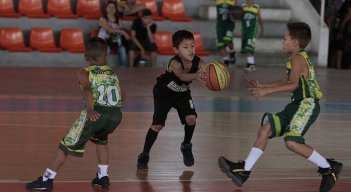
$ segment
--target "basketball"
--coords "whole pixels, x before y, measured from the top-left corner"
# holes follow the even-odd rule
[[[230,8],[229,13],[231,15],[235,18],[233,19],[240,20],[242,19],[244,14],[243,10],[241,6],[234,6]]]
[[[220,91],[224,89],[229,85],[230,81],[230,73],[228,68],[223,64],[217,61],[215,61],[210,63],[206,66],[204,74],[205,76],[205,86],[209,89],[215,91]]]

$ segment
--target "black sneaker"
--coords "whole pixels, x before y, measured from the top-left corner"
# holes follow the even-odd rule
[[[38,177],[38,179],[37,180],[26,184],[26,188],[31,190],[42,191],[51,191],[53,188],[53,179],[48,179],[47,181],[43,181],[42,177]]]
[[[92,181],[92,185],[97,188],[109,188],[110,185],[109,178],[108,176],[105,176],[99,179],[98,174],[96,174],[96,176]]]
[[[192,151],[192,145],[191,143],[187,144],[184,144],[182,143],[180,148],[183,155],[183,161],[185,165],[189,167],[194,165],[194,159]]]
[[[144,153],[141,153],[138,157],[137,169],[148,169],[149,155],[149,154],[142,152]]]
[[[218,163],[220,168],[223,173],[226,173],[227,176],[231,178],[233,183],[238,186],[240,187],[248,178],[251,172],[252,171],[245,171],[244,168],[245,163],[244,161],[240,161],[237,163],[230,161],[224,157],[222,155],[220,158],[219,156]]]
[[[319,166],[318,172],[322,175],[322,179],[320,187],[320,192],[328,192],[332,189],[335,184],[337,179],[338,179],[343,167],[343,164],[338,162],[334,161],[334,159],[327,159],[328,163],[332,166],[329,168],[320,168]]]

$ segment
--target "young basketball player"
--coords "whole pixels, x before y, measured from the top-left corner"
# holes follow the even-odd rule
[[[233,64],[231,65],[235,64],[236,60],[236,55],[233,42],[233,36],[235,25],[235,19],[230,13],[230,9],[236,4],[236,0],[216,0],[217,16],[216,22],[217,44],[217,48],[218,46],[220,56],[222,56],[224,64],[228,65]]]
[[[51,190],[53,187],[53,181],[58,171],[69,155],[82,157],[84,152],[84,146],[88,140],[96,144],[96,148],[98,165],[99,170],[96,176],[92,181],[92,184],[97,187],[107,188],[109,186],[108,167],[108,159],[109,155],[108,148],[108,135],[114,131],[121,121],[122,115],[120,108],[125,95],[120,85],[118,78],[112,69],[106,65],[107,51],[107,45],[103,39],[99,38],[91,38],[86,45],[85,58],[89,65],[78,72],[78,78],[82,90],[85,107],[80,116],[75,122],[65,137],[60,142],[56,157],[50,167],[37,180],[27,184],[25,188],[33,190]]]
[[[308,45],[311,39],[311,31],[308,25],[304,23],[296,22],[298,23],[288,23],[284,38],[283,47],[283,51],[292,54],[287,63],[287,74],[286,78],[281,80],[267,83],[261,83],[248,79],[251,93],[253,98],[257,99],[266,95],[279,92],[291,92],[291,102],[280,112],[276,114],[265,113],[262,119],[262,126],[259,128],[257,138],[250,152],[245,161],[233,162],[222,156],[218,159],[219,166],[233,181],[236,185],[240,186],[247,180],[254,165],[263,153],[270,139],[275,137],[284,136],[285,145],[288,149],[305,158],[319,167],[318,172],[322,175],[322,179],[320,187],[321,192],[329,191],[334,185],[339,175],[342,170],[343,164],[330,159],[326,159],[310,146],[305,143],[304,135],[317,118],[320,111],[319,99],[323,96],[322,95],[313,67],[304,48]]]
[[[255,59],[254,60],[255,43],[257,35],[258,29],[258,23],[260,27],[261,36],[264,33],[263,22],[260,12],[260,8],[258,4],[254,4],[252,0],[247,0],[245,4],[242,5],[242,6],[244,13],[242,20],[242,39],[241,52],[247,55],[247,65],[245,69],[246,71],[251,72],[256,70]]]
[[[157,77],[157,81],[153,89],[154,99],[154,111],[152,124],[147,133],[143,150],[143,152],[138,156],[137,169],[148,169],[149,154],[152,147],[157,138],[159,132],[164,127],[168,112],[174,107],[177,111],[181,122],[184,126],[185,135],[180,147],[183,157],[183,161],[186,166],[192,166],[194,163],[194,159],[192,151],[192,145],[191,141],[195,127],[197,115],[191,95],[190,90],[190,83],[194,80],[200,80],[204,85],[203,77],[203,71],[205,64],[199,57],[195,55],[195,46],[194,37],[191,32],[185,30],[181,30],[174,33],[172,39],[173,47],[176,54],[169,62],[164,73]]]

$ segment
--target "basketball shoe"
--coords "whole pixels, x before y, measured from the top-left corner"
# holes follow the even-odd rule
[[[245,171],[244,169],[245,161],[240,161],[237,163],[231,161],[222,156],[220,158],[219,156],[218,163],[220,168],[223,173],[226,173],[227,176],[231,178],[233,183],[238,186],[240,187],[248,178],[251,172],[252,171]]]
[[[189,167],[194,165],[194,159],[192,151],[192,145],[191,143],[187,144],[182,143],[180,148],[183,155],[183,161],[185,165]]]
[[[109,177],[107,176],[101,177],[100,180],[97,173],[96,176],[92,181],[92,185],[95,187],[100,188],[108,188],[110,186]]]
[[[149,155],[149,154],[142,152],[144,153],[142,153],[138,156],[137,169],[148,169]]]
[[[337,179],[338,179],[343,167],[343,164],[336,161],[333,160],[335,159],[327,159],[327,160],[331,167],[327,168],[320,168],[319,166],[318,172],[322,175],[322,179],[320,187],[320,192],[328,192],[332,189],[335,184]]]
[[[246,71],[251,72],[256,71],[256,69],[257,69],[255,64],[247,64],[246,68],[245,69]]]
[[[53,188],[53,179],[49,179],[45,181],[43,181],[42,176],[41,177],[37,177],[39,178],[35,181],[28,183],[27,182],[26,188],[31,190],[42,191],[51,191]]]

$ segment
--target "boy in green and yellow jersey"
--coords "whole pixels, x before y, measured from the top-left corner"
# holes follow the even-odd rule
[[[262,83],[252,80],[248,78],[249,88],[254,99],[258,99],[268,94],[283,92],[291,92],[291,102],[280,112],[276,114],[265,113],[262,119],[257,138],[250,152],[245,161],[233,162],[222,156],[218,159],[219,166],[232,180],[236,185],[241,186],[248,178],[252,168],[263,153],[270,139],[277,137],[284,136],[285,146],[291,151],[305,158],[319,167],[318,172],[322,175],[322,179],[320,187],[320,192],[325,192],[330,191],[335,184],[337,178],[342,170],[343,164],[331,159],[326,159],[310,146],[305,143],[304,135],[315,121],[319,115],[320,109],[319,99],[323,96],[316,78],[313,66],[310,61],[305,50],[311,39],[311,31],[309,26],[305,23],[298,22],[296,23],[288,23],[283,42],[283,51],[291,54],[287,64],[287,75],[284,79],[272,82]]]
[[[115,73],[110,67],[106,65],[107,53],[107,44],[103,39],[97,38],[91,38],[86,45],[85,58],[89,66],[81,69],[78,73],[78,77],[82,92],[85,106],[80,115],[66,135],[60,142],[56,157],[51,166],[47,168],[43,175],[36,180],[26,185],[26,189],[37,190],[45,190],[50,191],[53,187],[53,181],[58,171],[69,155],[82,157],[84,153],[84,149],[86,142],[90,141],[96,144],[96,148],[99,170],[92,182],[93,185],[100,188],[108,188],[109,184],[109,178],[107,173],[108,165],[108,135],[112,133],[117,127],[121,121],[122,113],[120,109],[125,96],[124,92]]]
[[[254,71],[256,70],[255,59],[254,60],[255,43],[256,39],[258,30],[258,23],[260,27],[261,36],[264,33],[263,22],[260,12],[260,8],[258,4],[254,4],[252,0],[247,0],[245,4],[242,5],[243,10],[244,14],[242,20],[242,30],[241,28],[242,34],[242,39],[241,52],[245,54],[247,54],[247,63],[246,70],[250,72]]]
[[[216,24],[217,42],[217,46],[219,50],[219,54],[223,57],[223,62],[227,65],[231,64],[235,64],[236,61],[235,52],[233,41],[233,36],[235,25],[235,19],[230,13],[231,8],[236,5],[236,0],[216,0],[217,16]]]

